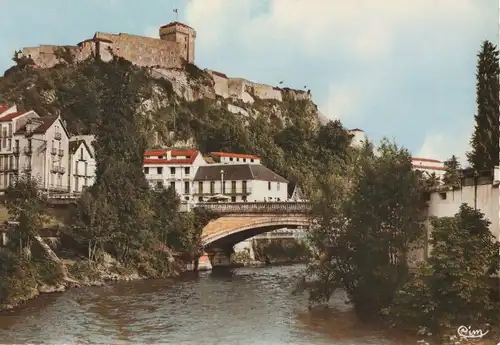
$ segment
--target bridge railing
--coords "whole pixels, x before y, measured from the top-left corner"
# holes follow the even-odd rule
[[[224,203],[204,202],[200,202],[194,207],[202,207],[218,213],[291,213],[308,213],[311,209],[311,204],[308,202],[246,202]]]

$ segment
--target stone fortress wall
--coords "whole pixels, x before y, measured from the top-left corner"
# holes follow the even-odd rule
[[[105,61],[109,61],[112,57],[110,50],[116,55],[130,61],[138,66],[145,67],[181,68],[184,60],[190,63],[194,63],[194,43],[196,36],[196,31],[183,23],[173,22],[159,28],[160,39],[128,34],[123,33],[117,34],[98,32],[90,39],[84,41],[75,46],[42,45],[37,47],[24,47],[19,55],[32,58],[37,67],[44,68],[52,67],[61,61],[56,55],[56,51],[61,48],[66,49],[71,53],[75,62],[82,61],[93,55],[98,57]]]
[[[211,75],[214,80],[215,93],[220,96],[226,98],[234,98],[239,99],[247,103],[253,103],[255,98],[263,99],[272,99],[282,102],[285,95],[297,100],[311,100],[312,96],[310,92],[308,92],[286,88],[281,88],[265,84],[256,83],[242,78],[229,78],[226,74],[211,70],[206,70]]]
[[[20,56],[30,57],[38,68],[50,68],[63,61],[57,57],[56,51],[62,48],[70,52],[75,62],[82,61],[92,56],[96,56],[105,62],[112,59],[112,53],[142,67],[151,67],[155,76],[159,77],[164,76],[180,84],[185,91],[181,93],[186,93],[190,90],[188,80],[184,80],[177,69],[182,68],[184,61],[194,64],[196,31],[192,28],[182,23],[172,22],[159,28],[160,39],[123,33],[115,34],[100,32],[95,33],[93,38],[83,41],[75,46],[65,46],[43,45],[36,47],[27,47],[22,49]],[[211,70],[206,70],[212,77],[214,81],[215,94],[225,98],[235,98],[248,103],[253,103],[255,98],[282,101],[284,97],[311,100],[311,92],[274,87],[270,85],[255,83],[242,78],[229,78],[225,74]],[[187,99],[194,99],[204,96],[185,94]]]

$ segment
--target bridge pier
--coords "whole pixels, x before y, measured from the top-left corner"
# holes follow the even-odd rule
[[[215,248],[208,251],[207,252],[208,257],[210,261],[212,268],[221,267],[230,267],[231,265],[230,258],[233,251],[233,250],[232,246],[231,248],[221,249],[223,248]]]

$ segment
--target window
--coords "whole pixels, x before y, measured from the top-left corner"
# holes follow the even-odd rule
[[[84,160],[83,148],[81,148],[80,151],[80,160]]]
[[[271,190],[271,182],[268,182],[268,190]]]
[[[185,175],[189,175],[190,173],[190,167],[185,167],[184,169]]]
[[[247,181],[242,181],[242,193],[246,193],[247,191]]]
[[[144,169],[144,173],[147,174],[149,174],[149,167],[145,167]],[[76,161],[76,167],[78,167],[78,163]]]
[[[74,186],[75,191],[79,191],[79,178],[77,177],[74,178],[75,182],[75,188]]]
[[[223,181],[221,188],[222,186],[222,194],[225,194],[226,192],[226,181]]]
[[[170,182],[170,188],[174,190],[175,192],[175,182]]]
[[[184,197],[185,201],[189,201],[189,196],[186,196]]]
[[[215,183],[216,182],[212,181],[210,183],[210,194],[213,194],[211,195],[215,194]]]
[[[170,169],[170,173],[173,175],[175,175],[175,167],[171,167]]]
[[[203,182],[201,181],[199,182],[198,183],[198,192],[199,194],[203,194]]]
[[[245,202],[247,201],[247,196],[245,195],[242,196],[242,201]]]
[[[250,159],[250,160],[253,164],[254,160],[254,159]]]
[[[189,181],[186,181],[184,184],[184,194],[189,194],[190,190],[190,185]]]
[[[231,157],[228,159],[231,161],[233,161],[233,158]]]
[[[281,183],[277,182],[277,191],[281,190],[280,189],[280,184]]]
[[[12,125],[10,122],[8,125],[8,133],[9,137],[12,136]]]
[[[231,198],[231,202],[236,202],[236,196],[232,196]]]
[[[232,193],[236,193],[236,181],[231,181],[231,191]]]
[[[198,201],[201,202],[203,202],[203,198],[201,195],[199,198],[198,196]]]
[[[245,159],[244,157],[243,162],[246,162],[246,158]]]
[[[446,200],[447,196],[446,192],[443,192],[439,193],[441,200]]]
[[[156,184],[156,188],[160,188],[159,189],[163,187],[163,182],[161,181],[157,181]]]
[[[8,139],[8,148],[6,149],[11,150],[12,148],[12,140],[10,139]]]
[[[162,167],[158,167],[157,170],[157,174],[162,175],[163,173],[163,168]]]

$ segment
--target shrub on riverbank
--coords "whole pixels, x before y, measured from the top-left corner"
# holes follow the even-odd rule
[[[268,259],[272,262],[292,261],[302,261],[306,260],[310,257],[311,253],[309,248],[305,242],[292,239],[271,239],[269,240],[254,240],[252,244],[256,260],[264,262]]]
[[[61,268],[48,259],[42,257],[29,259],[15,254],[7,250],[0,250],[0,310],[6,308],[15,306],[37,295],[43,286],[56,286],[61,284],[63,277]]]

